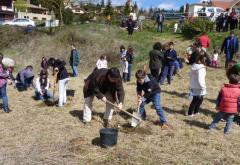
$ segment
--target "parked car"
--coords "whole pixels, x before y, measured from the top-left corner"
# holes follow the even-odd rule
[[[213,13],[215,18],[217,18],[221,13],[225,13],[225,10],[223,8],[217,7],[203,7],[203,8],[199,10],[198,15],[199,16],[204,16],[208,17]]]
[[[13,19],[13,20],[8,22],[4,22],[3,25],[8,25],[17,26],[21,26],[25,27],[30,26],[35,27],[36,26],[34,21],[30,20],[31,19],[21,18],[16,18],[18,19]]]

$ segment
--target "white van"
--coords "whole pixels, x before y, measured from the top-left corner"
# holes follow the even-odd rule
[[[221,13],[225,13],[225,10],[223,8],[217,7],[203,7],[203,8],[199,10],[198,15],[199,16],[205,16],[209,17],[212,13],[214,13],[214,17],[217,18]]]

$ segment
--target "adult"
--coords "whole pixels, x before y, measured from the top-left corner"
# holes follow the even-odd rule
[[[106,110],[104,114],[104,120],[107,124],[109,122],[108,121],[112,119],[113,111],[113,106],[108,103],[107,104],[107,100],[113,103],[117,101],[118,99],[118,108],[122,109],[122,107],[124,99],[124,91],[123,87],[122,80],[119,70],[117,68],[113,68],[107,69],[103,68],[105,69],[96,70],[89,75],[87,79],[85,79],[85,84],[83,90],[84,98],[85,102],[84,103],[83,118],[83,122],[86,123],[90,122],[92,117],[92,103],[95,95],[98,99],[99,99],[106,103]]]
[[[207,52],[207,48],[211,47],[210,46],[210,40],[206,33],[204,31],[201,36],[199,38],[199,43],[200,43],[202,47],[202,51],[203,49],[206,53]]]
[[[233,8],[231,13],[230,14],[230,30],[232,30],[237,29],[238,23],[238,15],[234,8]]]
[[[30,87],[33,86],[33,82],[34,76],[33,67],[34,66],[30,65],[28,66],[19,72],[16,77],[16,88],[19,90],[26,90]]]
[[[57,78],[59,94],[59,98],[58,107],[63,107],[64,105],[67,101],[67,95],[66,93],[67,85],[69,81],[69,75],[65,67],[65,62],[61,60],[56,60],[55,63],[55,67],[54,69],[57,74]]]
[[[225,13],[224,17],[223,26],[223,32],[227,32],[229,28],[230,16],[229,18],[228,13]]]
[[[3,105],[3,111],[7,113],[11,112],[11,110],[9,108],[8,104],[7,89],[7,80],[9,77],[9,72],[4,69],[4,66],[2,62],[3,58],[3,54],[1,52],[0,54],[0,76],[1,74],[0,79],[0,93]]]
[[[73,77],[77,77],[78,75],[78,66],[80,62],[80,51],[76,49],[75,45],[74,44],[70,47],[72,48],[71,52],[70,61],[69,60],[70,64],[71,67],[73,72]]]
[[[129,18],[126,23],[127,26],[128,36],[131,37],[134,31],[135,23],[134,19],[133,21],[133,16],[131,15],[130,14]]]
[[[162,12],[158,13],[156,18],[157,28],[157,32],[161,32],[162,34],[163,30],[163,25],[165,17],[164,16]]]
[[[171,84],[172,79],[175,68],[175,62],[177,59],[177,53],[174,49],[174,44],[175,43],[171,42],[167,45],[169,45],[169,49],[164,53],[164,58],[163,67],[161,73],[159,82],[161,86],[162,85],[163,85],[165,79],[167,76],[168,84]]]
[[[134,58],[133,49],[131,46],[129,46],[126,54],[126,58],[128,62],[128,70],[127,81],[131,81],[131,76],[132,66]]]
[[[155,79],[156,80],[158,79],[159,73],[163,58],[164,55],[162,49],[162,44],[160,42],[156,42],[153,47],[153,50],[150,51],[149,56],[149,65],[150,71],[152,75]]]
[[[223,28],[224,20],[224,14],[222,13],[217,17],[216,22],[216,30],[217,32],[221,32]]]
[[[233,31],[231,31],[230,34],[230,36],[224,39],[223,44],[222,42],[221,52],[223,52],[223,50],[226,55],[225,69],[226,67],[227,69],[229,62],[231,62],[232,61],[234,54],[238,52],[239,45],[238,40]]]

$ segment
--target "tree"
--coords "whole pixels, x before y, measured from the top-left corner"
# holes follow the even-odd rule
[[[19,0],[15,2],[15,7],[17,10],[18,11],[24,11],[28,8],[27,3],[25,0]]]
[[[101,7],[105,7],[105,1],[103,0],[101,0]]]
[[[104,15],[107,16],[112,16],[113,14],[113,9],[112,5],[111,0],[108,0],[107,5],[104,11]]]
[[[137,6],[136,0],[133,8],[136,13],[140,12],[139,11],[138,4]]]
[[[184,13],[184,6],[181,6],[179,10],[180,13]]]
[[[127,17],[131,12],[131,7],[128,2],[126,2],[124,10],[124,13]]]
[[[73,21],[74,15],[71,9],[67,8],[68,9],[64,9],[63,14],[63,20],[64,24],[71,24]]]

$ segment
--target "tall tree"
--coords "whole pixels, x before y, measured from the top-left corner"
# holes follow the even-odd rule
[[[131,7],[127,1],[124,8],[124,13],[127,17],[131,12]]]
[[[104,15],[107,16],[112,16],[113,14],[113,9],[111,1],[112,0],[108,0],[106,7],[104,11]]]
[[[101,7],[105,7],[105,1],[103,0],[101,0]]]
[[[136,0],[133,8],[136,13],[140,12],[139,11],[139,10]]]
[[[26,10],[28,5],[27,4],[26,0],[19,0],[15,2],[15,7],[17,10],[18,11],[25,11]]]

